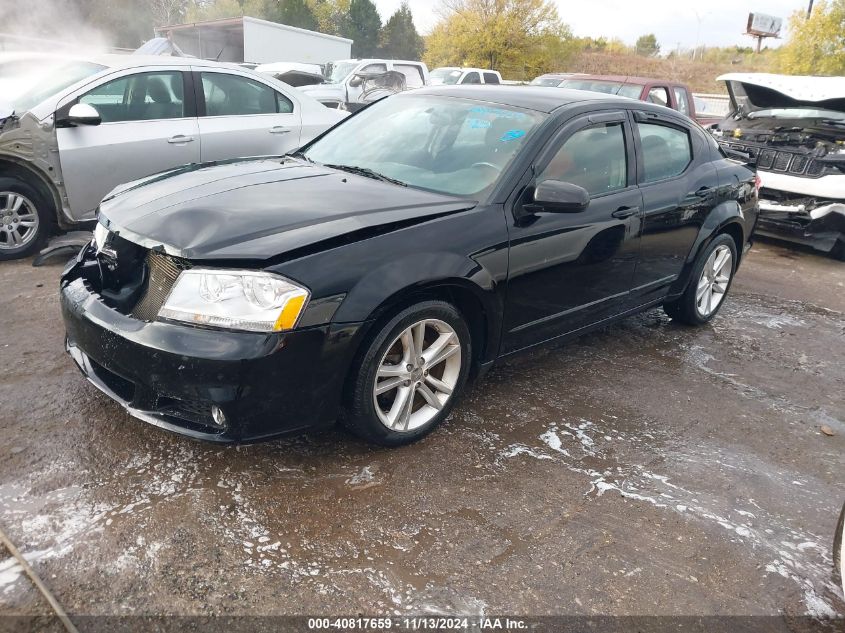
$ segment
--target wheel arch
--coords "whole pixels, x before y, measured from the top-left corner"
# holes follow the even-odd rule
[[[7,155],[0,155],[0,175],[17,177],[34,187],[53,205],[53,212],[57,221],[62,225],[63,217],[61,212],[62,206],[61,197],[57,188],[48,175],[24,161]]]
[[[728,234],[734,241],[737,251],[737,267],[742,259],[744,245],[750,236],[746,235],[743,213],[738,203],[730,201],[716,206],[707,217],[699,231],[697,237],[690,250],[681,273],[669,292],[669,297],[678,296],[684,292],[690,280],[690,274],[700,253],[719,235]]]
[[[498,349],[503,307],[502,299],[496,282],[488,271],[472,259],[454,254],[442,253],[416,253],[372,270],[350,290],[333,318],[334,323],[353,322],[364,322],[355,351],[356,357],[381,325],[402,309],[420,301],[432,299],[443,300],[455,306],[466,319],[472,337],[473,364],[484,363],[494,359]]]

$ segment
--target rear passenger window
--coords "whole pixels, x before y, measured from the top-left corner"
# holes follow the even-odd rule
[[[564,181],[581,186],[593,196],[622,189],[627,186],[627,154],[623,127],[622,123],[609,123],[588,127],[576,132],[566,140],[540,176],[538,182],[549,179]]]
[[[478,72],[469,72],[460,84],[480,84],[481,82],[480,76]]]
[[[680,175],[685,171],[692,159],[691,141],[688,132],[681,129],[664,125],[649,123],[638,123],[637,125],[641,141],[644,173],[643,178],[644,183],[652,182]]]
[[[293,108],[292,103],[288,99],[265,84],[241,76],[221,73],[201,73],[206,109],[206,116],[232,116],[243,115],[272,114],[280,112],[291,112]]]
[[[499,77],[494,73],[484,73],[484,80],[485,84],[500,84]]]
[[[668,106],[670,102],[668,92],[665,87],[654,87],[649,90],[648,95],[646,100],[649,102],[664,106]]]
[[[689,103],[686,90],[682,88],[678,87],[674,87],[674,93],[675,99],[677,106],[678,111],[688,116],[690,115],[690,110]]]

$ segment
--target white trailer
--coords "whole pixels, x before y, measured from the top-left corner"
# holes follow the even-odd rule
[[[167,37],[185,53],[197,57],[225,62],[262,64],[276,62],[296,62],[323,64],[338,59],[351,57],[352,40],[255,18],[243,15],[242,17],[160,27],[155,30],[159,37]]]

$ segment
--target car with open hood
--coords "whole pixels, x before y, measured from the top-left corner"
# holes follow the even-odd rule
[[[719,142],[728,151],[744,154],[755,164],[762,184],[758,233],[805,244],[839,259],[845,259],[845,77],[806,77],[748,73],[731,73],[718,78],[726,82],[731,101],[731,113],[713,130]]]
[[[398,94],[368,106],[292,155],[192,165],[126,185],[102,200],[95,237],[63,271],[60,290],[67,349],[85,376],[134,416],[162,427],[212,441],[248,441],[329,425],[340,419],[359,435],[379,444],[401,445],[421,438],[447,417],[470,375],[486,372],[496,360],[542,343],[577,335],[660,304],[674,319],[691,324],[705,324],[719,312],[757,220],[754,171],[723,156],[713,137],[683,115],[659,106],[589,92],[481,85],[428,87]]]
[[[237,66],[189,58],[135,55],[99,55],[88,57],[33,57],[0,64],[0,80],[5,67],[13,67],[19,76],[23,63],[39,70],[38,80],[29,84],[25,90],[0,95],[11,102],[0,106],[0,260],[24,257],[36,251],[56,225],[66,230],[93,222],[99,201],[115,186],[160,171],[187,164],[238,157],[285,153],[316,137],[346,115],[323,107],[317,101],[270,77]]]
[[[362,77],[395,72],[404,76],[406,87],[410,89],[427,85],[429,81],[429,72],[425,63],[419,61],[380,59],[350,59],[331,62],[327,64],[324,82],[313,85],[302,85],[298,89],[312,97],[328,108],[340,108],[345,104],[358,102],[362,91]]]

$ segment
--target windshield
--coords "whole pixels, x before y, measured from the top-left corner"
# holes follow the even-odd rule
[[[329,64],[329,68],[327,70],[327,83],[342,83],[355,69],[360,62],[354,61],[352,62],[334,62]]]
[[[543,77],[538,77],[530,82],[530,85],[536,86],[551,87],[555,87],[560,86],[563,80],[559,78]]]
[[[433,85],[439,85],[443,84],[448,85],[452,85],[456,84],[460,78],[462,73],[460,69],[441,68],[435,70],[430,73],[430,83]]]
[[[544,113],[466,99],[416,95],[405,93],[379,102],[334,128],[303,152],[307,158],[318,163],[366,169],[407,185],[449,194],[481,197],[489,193],[507,167],[534,132],[547,117]]]
[[[38,81],[34,83],[12,98],[12,102],[15,113],[21,114],[29,110],[44,100],[87,77],[96,74],[107,68],[101,65],[87,62],[74,61],[69,63],[62,63],[51,68],[38,77]],[[4,82],[7,78],[0,68],[0,77]]]
[[[801,107],[802,108],[772,108],[752,111],[747,114],[747,118],[751,119],[760,118],[772,118],[795,119],[809,118],[812,119],[835,119],[845,121],[845,112],[833,110]]]
[[[642,92],[642,86],[605,80],[596,80],[568,79],[560,87],[617,95],[638,100]]]

